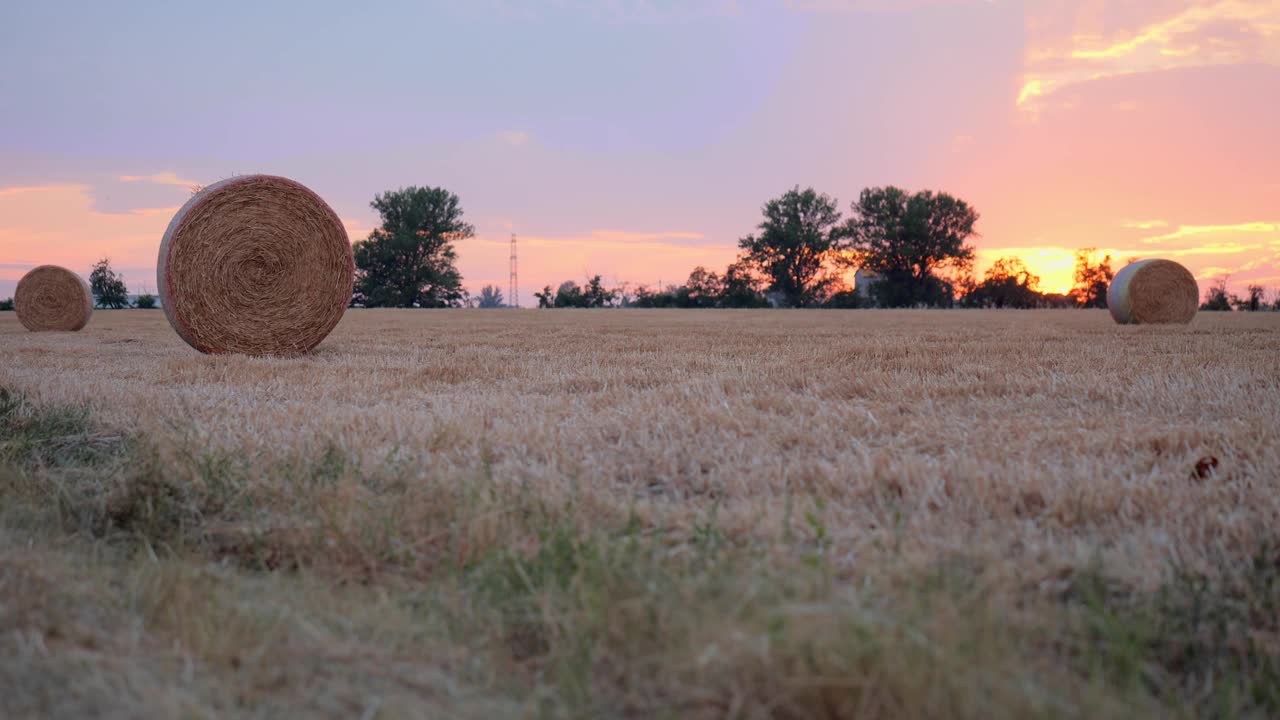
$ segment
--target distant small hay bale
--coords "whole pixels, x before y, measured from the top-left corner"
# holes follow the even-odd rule
[[[92,315],[93,301],[90,288],[83,278],[68,269],[52,265],[42,265],[31,270],[20,279],[15,292],[14,307],[19,320],[29,331],[78,331],[85,327]]]
[[[201,352],[258,355],[298,355],[312,350],[337,325],[349,303],[353,289],[354,265],[350,241],[338,216],[318,195],[295,181],[276,176],[249,175],[216,182],[194,194],[176,214],[164,234],[157,265],[158,286],[165,315],[181,338]]]
[[[1132,263],[1119,271],[1109,286],[1107,296],[1108,307],[1117,324],[1134,324],[1189,323],[1196,315],[1199,298],[1199,288],[1193,275],[1183,266],[1173,261],[1161,259],[1150,259]]]

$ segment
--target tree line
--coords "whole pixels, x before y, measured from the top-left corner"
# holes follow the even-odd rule
[[[1250,311],[1271,310],[1280,311],[1280,290],[1276,291],[1272,301],[1269,305],[1265,298],[1265,288],[1258,284],[1251,284],[1246,287],[1246,295],[1242,297],[1228,292],[1226,287],[1228,278],[1224,276],[1217,279],[1208,289],[1204,303],[1200,306],[1200,310],[1217,311],[1229,311],[1233,309],[1243,311]]]
[[[592,293],[593,303],[584,303],[584,295],[571,280],[536,294],[540,307],[675,307],[679,308],[830,307],[1107,308],[1106,292],[1115,274],[1110,256],[1099,257],[1095,247],[1076,251],[1072,288],[1065,294],[1041,292],[1039,279],[1019,257],[1000,257],[979,278],[974,272],[974,249],[967,241],[976,236],[975,225],[979,215],[968,203],[946,193],[910,192],[891,186],[864,190],[843,218],[836,200],[813,189],[796,187],[764,205],[758,231],[739,240],[740,255],[720,274],[701,266],[694,268],[683,285],[656,288],[624,286]],[[1208,291],[1203,309],[1280,310],[1280,290],[1268,307],[1262,286],[1250,285],[1245,299],[1227,295],[1223,277]],[[850,288],[842,278],[848,270],[857,270],[858,285]],[[597,275],[588,284],[599,288],[600,279]]]
[[[597,308],[928,307],[1023,308],[1106,307],[1106,291],[1114,275],[1111,256],[1099,257],[1093,247],[1076,252],[1073,288],[1066,294],[1042,293],[1039,278],[1017,257],[1000,257],[978,278],[974,272],[975,250],[971,244],[979,214],[970,204],[945,192],[910,192],[894,186],[867,188],[849,205],[849,216],[844,216],[835,197],[797,186],[764,204],[757,231],[738,240],[739,254],[722,272],[696,266],[682,285],[655,287],[625,284],[607,288],[599,274],[581,284],[571,280],[535,292],[539,308]],[[464,220],[459,196],[443,188],[413,186],[376,195],[370,206],[380,215],[380,224],[366,238],[353,243],[356,276],[351,305],[363,307],[439,308],[470,306],[489,308],[507,306],[500,290],[489,284],[473,297],[463,287],[454,243],[474,237],[475,228]],[[91,268],[90,285],[98,308],[156,307],[156,296],[144,292],[131,303],[124,281],[104,258]],[[1280,291],[1269,304],[1260,285],[1249,285],[1245,298],[1226,292],[1226,278],[1219,278],[1206,294],[1202,310],[1280,310]],[[843,277],[856,270],[856,285],[850,288]],[[12,299],[0,301],[0,309],[12,309]]]

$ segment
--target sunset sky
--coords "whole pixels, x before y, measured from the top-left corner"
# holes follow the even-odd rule
[[[1227,273],[1236,292],[1253,282],[1280,289],[1280,0],[759,0],[599,0],[403,2],[213,3],[157,2],[84,3],[7,0],[0,8],[0,298],[8,297],[24,271],[40,263],[62,264],[84,274],[98,257],[109,257],[134,291],[155,290],[155,259],[162,231],[193,185],[255,171],[294,177],[322,195],[344,220],[353,240],[363,238],[378,220],[368,205],[375,193],[408,185],[440,185],[457,193],[479,236],[458,244],[460,270],[471,293],[487,282],[506,288],[508,234],[519,234],[522,305],[542,286],[601,273],[609,283],[680,282],[696,264],[722,270],[758,221],[761,204],[797,184],[837,196],[844,212],[863,187],[889,184],[952,192],[979,210],[979,269],[1002,255],[1020,255],[1051,292],[1069,288],[1074,249],[1093,245],[1116,258],[1167,257],[1186,264],[1202,283]]]

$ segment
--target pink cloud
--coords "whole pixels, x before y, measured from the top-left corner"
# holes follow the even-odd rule
[[[1147,72],[1248,63],[1280,65],[1280,3],[1275,0],[1198,0],[1178,2],[1163,1],[1150,3],[1099,3],[1029,6],[1027,19],[1028,43],[1026,66],[1016,104],[1031,110],[1041,109],[1045,97],[1070,87],[1102,79]]]
[[[139,175],[121,175],[118,179],[124,182],[131,182],[129,183],[142,182],[163,185],[170,185],[188,187],[194,187],[202,184],[192,180],[186,180],[179,178],[174,172],[163,172],[150,175],[141,176]]]

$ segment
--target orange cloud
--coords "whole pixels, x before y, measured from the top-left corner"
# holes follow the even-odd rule
[[[1192,236],[1239,233],[1252,233],[1275,234],[1280,238],[1280,224],[1261,222],[1250,222],[1228,225],[1181,226],[1175,231],[1166,234],[1143,239],[1144,243],[1153,244]]]
[[[688,232],[638,232],[615,230],[593,230],[590,234],[590,241],[595,242],[624,242],[635,243],[654,242],[664,240],[700,240],[704,238],[704,234]]]
[[[359,220],[353,220],[344,218],[340,218],[347,233],[349,240],[353,243],[358,241],[365,240],[372,231],[374,227]]]
[[[1017,99],[1016,104],[1020,106],[1032,99],[1041,96],[1045,94],[1047,88],[1046,84],[1048,81],[1041,79],[1031,79],[1026,82],[1021,89]]]
[[[155,174],[142,176],[136,175],[121,175],[118,179],[124,182],[144,182],[153,184],[189,187],[198,186],[202,184],[196,181],[180,179],[174,172],[164,172]]]
[[[8,266],[0,272],[0,281],[16,281],[28,268],[41,264],[59,264],[87,276],[91,264],[103,257],[110,257],[114,266],[123,270],[127,283],[154,287],[154,269],[159,240],[176,207],[139,209],[126,213],[106,213],[95,210],[93,197],[87,185],[70,184],[0,189],[0,255],[8,261]],[[12,290],[0,290],[0,294],[7,294]]]
[[[1074,11],[1068,19],[1056,18],[1040,7],[1028,12],[1028,50],[1023,80],[1016,105],[1034,110],[1046,96],[1071,86],[1104,78],[1172,69],[1252,63],[1280,65],[1280,0],[1200,0],[1190,3],[1178,3],[1179,9],[1166,9],[1162,16],[1146,19],[1130,29],[1111,27],[1100,9],[1115,10],[1101,4]],[[1135,13],[1135,4],[1122,9]]]

